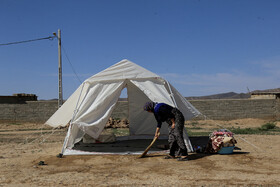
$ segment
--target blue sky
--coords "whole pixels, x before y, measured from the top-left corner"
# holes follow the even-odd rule
[[[64,0],[24,0],[1,0],[0,5],[0,18],[1,22],[0,37],[0,44],[39,38],[50,36],[60,28],[62,32],[62,44],[77,74],[82,81],[123,59],[128,59],[168,80],[185,96],[199,96],[229,92],[246,93],[247,87],[251,90],[279,88],[280,76],[280,1],[276,0],[97,0],[80,1]],[[11,95],[15,93],[33,93],[38,95],[38,99],[52,99],[58,97],[58,60],[57,39],[5,46],[0,46],[0,85],[1,89],[0,95]],[[63,89],[64,99],[68,98],[80,84],[73,71],[63,51]]]

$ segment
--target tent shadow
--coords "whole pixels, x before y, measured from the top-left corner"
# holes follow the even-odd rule
[[[148,154],[143,157],[141,158],[152,158],[163,157],[163,158],[168,154]],[[139,158],[140,158],[140,157],[139,156]]]
[[[233,155],[239,155],[250,154],[250,152],[245,152],[237,151],[239,152],[234,152],[230,154],[226,154],[210,153],[193,153],[189,154],[188,159],[190,160],[194,160],[201,159],[205,157],[216,155],[226,156]],[[142,158],[152,158],[163,157],[167,155],[159,154],[150,154],[152,155],[147,155],[144,157]]]
[[[138,152],[143,153],[147,147],[151,142],[153,140],[147,139],[136,139],[134,140],[128,140],[118,141],[110,143],[83,143],[82,141],[78,143],[77,142],[73,148],[75,150],[77,150],[82,151],[94,154],[95,153],[100,154],[104,154],[108,153],[112,154],[126,154],[128,155],[132,153]],[[167,145],[167,140],[163,139],[164,140],[159,140],[154,144],[150,150],[150,154],[153,152],[163,152],[167,150],[157,146]],[[153,153],[156,154],[158,153]]]
[[[86,143],[80,142],[76,144],[75,145],[73,149],[74,149],[95,154],[104,154],[108,153],[123,154],[129,154],[134,152],[138,152],[143,153],[144,151],[150,143],[152,141],[149,139],[136,139],[138,140],[133,140],[119,141],[111,143],[101,143],[97,144],[91,143]],[[148,154],[143,157],[144,158],[149,158],[165,157],[168,153],[168,141],[164,139],[162,140],[157,140],[148,153]],[[210,137],[206,136],[196,136],[194,137],[189,137],[193,148],[197,148],[199,147],[204,148],[200,151],[203,151],[208,143]],[[189,157],[188,155],[189,160],[195,160],[214,155],[219,154],[217,153],[192,152],[194,153],[189,153]],[[243,152],[239,150],[233,152],[234,155],[249,154],[249,152]]]
[[[198,153],[190,154],[188,157],[189,160],[193,160],[202,159],[202,158],[214,155],[228,156],[233,155],[243,155],[250,154],[250,152],[243,152],[237,151],[239,152],[234,152],[230,154],[226,154],[212,153],[214,154],[208,153],[210,154],[206,153]]]
[[[206,147],[207,144],[209,139],[209,136],[196,136],[194,137],[189,137],[190,140],[193,147],[197,147],[198,146],[202,147]],[[191,153],[191,155],[190,153],[188,157],[190,161],[191,160],[194,160],[202,158],[207,156],[211,156],[213,154],[196,153]],[[146,156],[142,158],[149,158],[147,157],[153,158],[160,157],[164,157],[168,154],[158,154],[154,153],[156,154],[150,154],[144,155]],[[167,145],[166,145],[167,147],[169,146]]]
[[[212,156],[213,154],[199,153],[193,153],[195,154],[190,154],[188,157],[189,160],[194,160],[201,159],[205,157]]]
[[[244,152],[240,151],[236,152],[235,151],[230,155],[239,155],[246,154],[250,154],[250,152]]]
[[[194,137],[189,137],[190,140],[193,147],[198,146],[202,147],[206,147],[206,144],[207,146],[209,140],[209,136],[192,136]]]
[[[195,160],[200,159],[205,157],[215,155],[213,154],[197,153],[191,153],[193,154],[189,154],[188,157],[189,160]],[[167,154],[164,155],[160,154],[155,155],[151,154],[153,155],[147,155],[144,157],[142,158],[155,158],[160,157],[164,158]]]

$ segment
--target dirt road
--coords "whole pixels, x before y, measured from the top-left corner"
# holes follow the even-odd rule
[[[136,156],[107,155],[97,156],[67,156],[63,158],[57,158],[56,156],[60,151],[66,131],[62,130],[55,131],[51,136],[46,139],[43,138],[51,134],[33,130],[29,134],[16,132],[19,127],[14,128],[13,133],[7,133],[8,126],[2,125],[0,136],[0,186],[234,186],[238,185],[245,186],[249,185],[280,186],[280,135],[242,135],[235,136],[238,142],[237,146],[243,149],[230,155],[211,155],[191,153],[187,162],[181,162],[174,160],[165,160],[163,154],[148,154],[148,157],[140,159]],[[37,127],[39,124],[31,124],[29,128]],[[38,165],[39,161],[44,161],[45,165]],[[256,147],[249,144],[253,143]]]

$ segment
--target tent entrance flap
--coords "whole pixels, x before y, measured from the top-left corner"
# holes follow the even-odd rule
[[[123,88],[125,82],[117,82],[113,83],[107,84],[102,84],[98,83],[88,88],[87,94],[85,94],[85,97],[80,105],[77,109],[76,114],[71,123],[72,129],[69,128],[70,133],[69,134],[68,140],[65,146],[72,148],[74,144],[80,141],[85,134],[87,134],[96,139],[97,139],[103,130],[111,114],[114,109]]]

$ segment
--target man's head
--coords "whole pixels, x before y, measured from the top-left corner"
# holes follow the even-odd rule
[[[143,108],[144,110],[150,112],[154,112],[154,108],[155,104],[154,102],[146,102]]]

